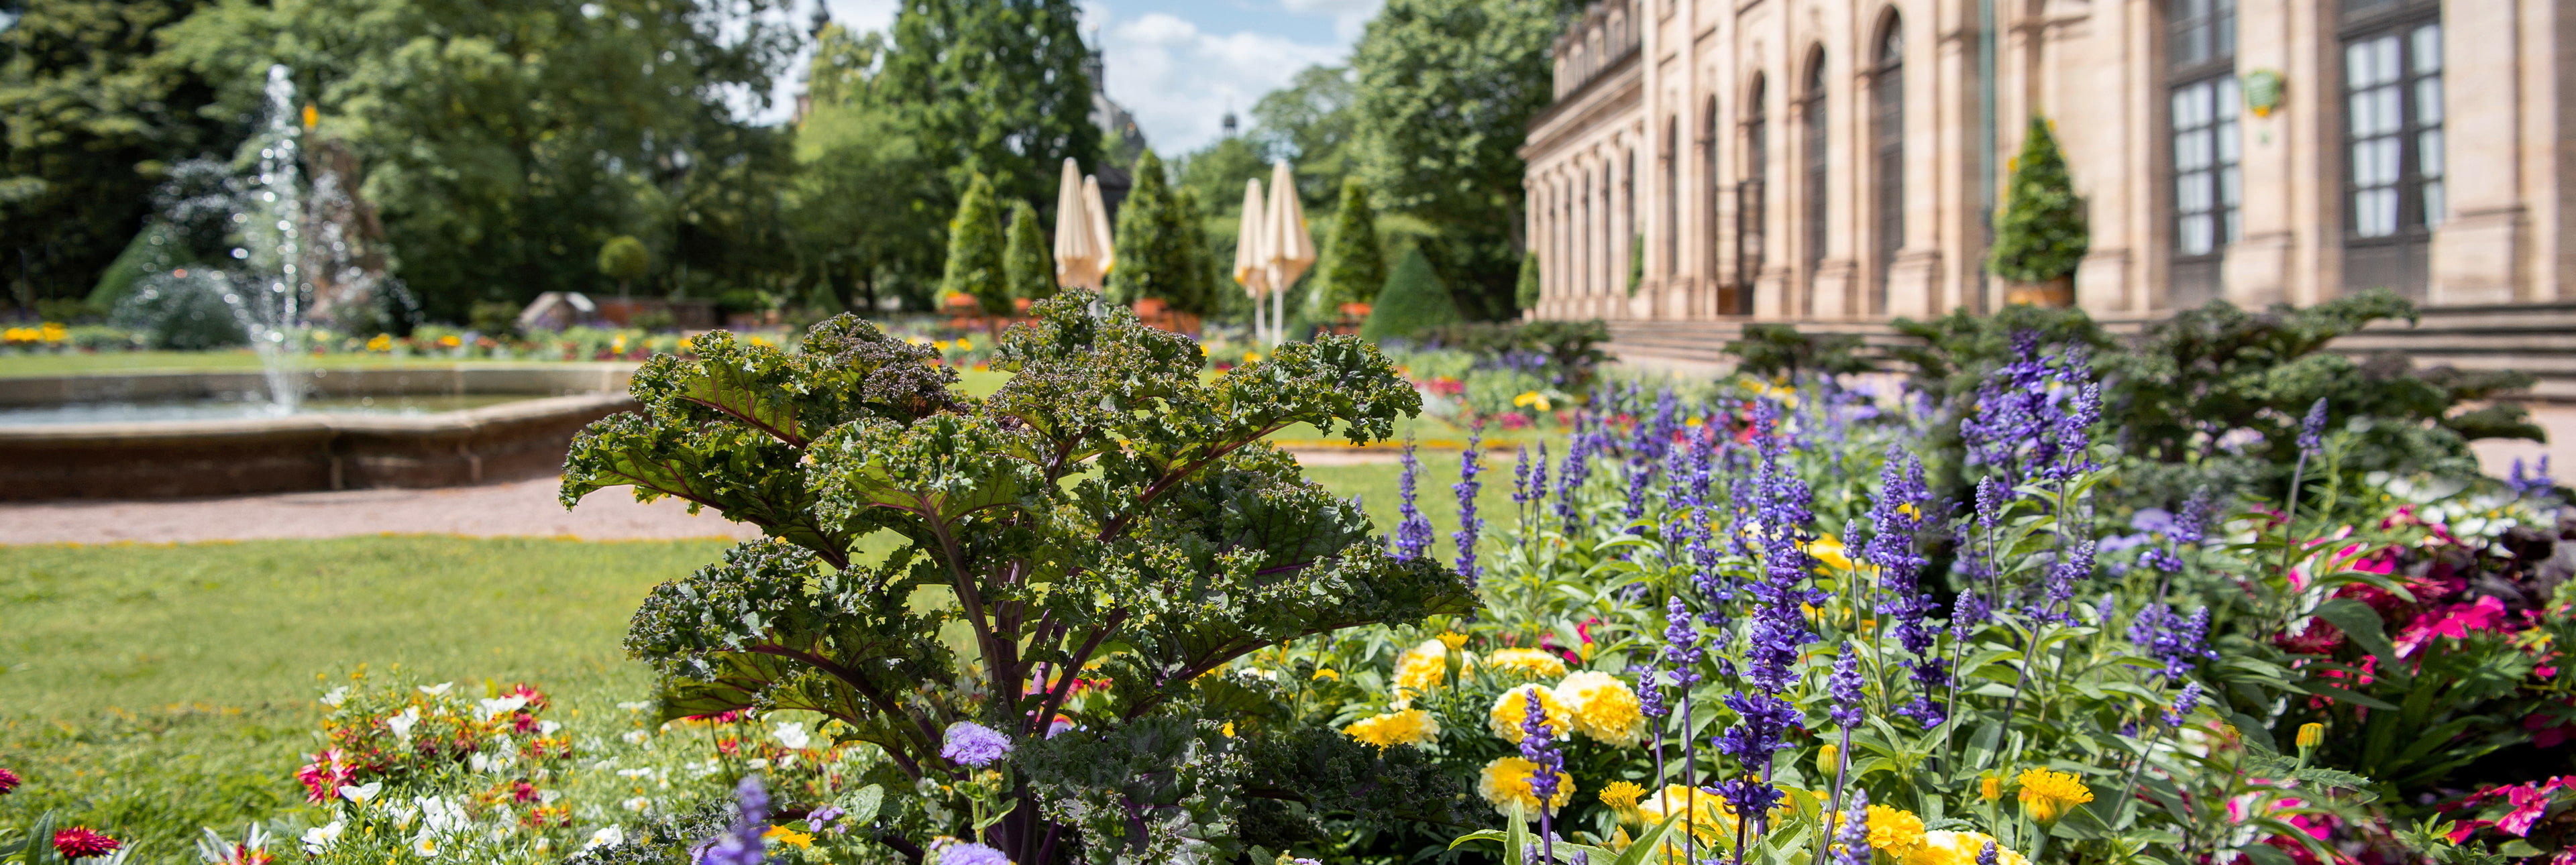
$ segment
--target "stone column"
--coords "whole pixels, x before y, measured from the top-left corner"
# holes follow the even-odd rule
[[[2454,0],[2443,4],[2442,21],[2444,180],[2445,212],[2431,239],[2428,304],[2437,305],[2506,303],[2531,299],[2526,270],[2531,243],[2520,156],[2524,64],[2551,65],[2550,57],[2524,57],[2521,32],[2525,4],[2508,0]]]

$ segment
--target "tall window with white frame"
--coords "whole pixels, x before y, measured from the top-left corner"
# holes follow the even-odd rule
[[[1679,200],[1681,192],[1679,185],[1679,166],[1681,162],[1678,133],[1678,116],[1668,118],[1663,157],[1663,185],[1660,191],[1665,204],[1662,229],[1663,251],[1660,273],[1668,279],[1677,276],[1681,235],[1679,231]]]
[[[2239,91],[2235,70],[2235,0],[2168,0],[2166,56],[2169,94],[2173,231],[2169,269],[2169,304],[2175,308],[2197,307],[2220,295],[2224,249],[2240,238],[2239,205],[2241,201]]]
[[[2384,287],[2419,300],[2427,294],[2429,238],[2444,217],[2443,62],[2439,0],[2350,0],[2343,9],[2343,64],[2346,119],[2346,225],[2343,282],[2348,291]]]
[[[1824,258],[1829,234],[1828,191],[1829,185],[1828,145],[1829,141],[1826,94],[1825,57],[1820,48],[1810,54],[1801,102],[1800,120],[1802,127],[1804,180],[1800,203],[1806,228],[1803,254],[1806,304],[1802,312],[1812,311],[1818,272]]]
[[[1767,80],[1757,73],[1747,92],[1743,127],[1745,175],[1736,187],[1735,264],[1732,282],[1734,293],[1732,298],[1721,297],[1721,313],[1735,315],[1750,315],[1754,307],[1754,286],[1765,263],[1765,231],[1768,211],[1765,193],[1768,175]]]
[[[1869,314],[1885,314],[1888,310],[1888,284],[1896,257],[1903,244],[1905,227],[1904,108],[1903,32],[1901,19],[1891,12],[1882,30],[1870,83],[1872,106],[1874,234],[1876,251]]]

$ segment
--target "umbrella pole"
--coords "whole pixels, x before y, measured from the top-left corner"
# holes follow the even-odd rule
[[[1272,294],[1273,312],[1272,346],[1275,350],[1277,345],[1285,341],[1284,328],[1284,290],[1274,290]]]

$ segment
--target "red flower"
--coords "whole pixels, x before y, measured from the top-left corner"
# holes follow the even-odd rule
[[[314,757],[315,762],[301,768],[296,772],[298,780],[307,788],[309,802],[317,804],[330,801],[337,793],[338,788],[353,779],[355,772],[345,761],[345,755],[339,749],[328,749]]]
[[[0,768],[0,795],[8,794],[22,784],[22,778],[8,769]]]
[[[118,849],[122,845],[119,841],[85,827],[75,827],[55,832],[53,843],[58,853],[65,859],[77,859],[104,856]]]
[[[531,686],[525,683],[515,684],[512,689],[502,694],[503,697],[520,697],[526,700],[525,706],[529,711],[545,709],[549,702],[546,696]]]

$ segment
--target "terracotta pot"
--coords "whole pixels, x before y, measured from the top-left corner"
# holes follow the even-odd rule
[[[2046,308],[2072,308],[2075,299],[2072,276],[2062,276],[2055,279],[2034,283],[2007,282],[2004,300],[2006,304],[2025,304]]]
[[[1032,300],[1028,298],[1014,298],[1014,307],[1017,312],[1025,313],[1032,307]]]
[[[1344,303],[1337,308],[1342,317],[1353,319],[1366,319],[1370,314],[1373,308],[1371,304],[1363,303]]]
[[[1163,299],[1155,298],[1144,298],[1136,301],[1133,305],[1133,312],[1140,317],[1152,317],[1162,314],[1166,307],[1166,303]]]

